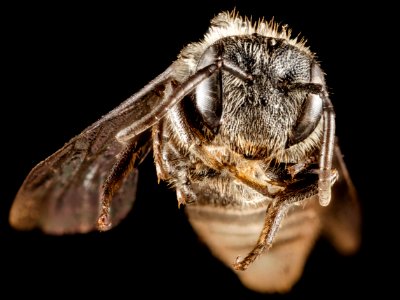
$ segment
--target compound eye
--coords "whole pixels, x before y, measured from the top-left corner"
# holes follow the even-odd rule
[[[314,131],[318,124],[321,118],[323,109],[323,102],[319,94],[315,94],[309,93],[302,107],[302,111],[295,127],[292,135],[289,140],[289,146],[299,143],[305,139]],[[323,72],[317,64],[313,64],[311,68],[311,83],[319,84],[324,86]]]
[[[207,126],[215,132],[218,129],[221,117],[222,111],[222,76],[221,72],[217,72],[210,77],[202,82],[196,87],[195,98],[195,103],[197,110],[198,110]],[[198,70],[216,62],[219,55],[216,46],[209,46],[204,53],[200,59],[198,64],[197,69]]]

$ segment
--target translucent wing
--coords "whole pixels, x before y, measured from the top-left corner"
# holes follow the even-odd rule
[[[111,209],[112,222],[114,226],[125,217],[131,208],[134,200],[138,173],[136,167],[147,154],[151,147],[151,138],[147,131],[151,124],[148,117],[153,115],[158,106],[164,102],[173,91],[173,77],[174,65],[171,65],[167,70],[147,85],[140,91],[125,101],[98,121],[84,130],[81,134],[73,138],[58,151],[34,167],[25,180],[17,194],[10,213],[10,222],[13,227],[24,230],[39,228],[48,233],[54,234],[75,233],[83,233],[95,229],[100,207],[100,195],[102,186],[109,173],[121,153],[127,146],[132,147],[132,156],[134,166],[129,174],[124,175],[120,183],[119,189],[114,193]],[[122,142],[115,138],[117,134],[133,124],[137,124],[136,129],[137,134],[130,136],[128,140]],[[158,114],[158,118],[163,116]]]

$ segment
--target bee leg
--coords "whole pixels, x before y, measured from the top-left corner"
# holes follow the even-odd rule
[[[309,158],[308,156],[305,160],[295,164],[288,167],[287,168],[288,173],[289,173],[292,178],[292,179],[298,174],[308,168],[310,165],[318,162],[318,157],[316,156],[310,156]]]
[[[195,202],[196,196],[190,188],[189,171],[179,163],[176,162],[182,159],[183,154],[179,152],[175,144],[163,129],[162,119],[159,124],[153,127],[153,151],[157,174],[159,180],[167,180],[179,178],[177,181],[182,182],[176,189],[178,204],[178,208],[182,205],[190,204]],[[164,141],[169,141],[169,143],[165,145]]]
[[[164,141],[163,134],[163,120],[161,120],[158,124],[154,126],[152,131],[153,147],[153,152],[156,169],[157,176],[159,183],[161,179],[162,180],[166,180],[170,177],[168,173],[165,168],[165,160],[163,157],[164,146],[163,139]]]
[[[195,202],[196,200],[196,196],[189,187],[190,183],[186,183],[182,185],[180,189],[178,187],[176,190],[178,203],[178,207],[179,209],[181,205],[191,204]]]
[[[180,208],[181,205],[185,205],[187,201],[185,196],[183,192],[182,192],[180,188],[179,190],[177,187],[176,191],[178,204],[178,208]]]
[[[120,154],[103,184],[101,188],[101,192],[100,201],[101,205],[100,210],[100,215],[97,221],[97,226],[98,230],[103,231],[110,229],[112,225],[111,220],[111,203],[113,196],[118,190],[126,177],[128,176],[130,172],[138,166],[151,149],[150,144],[151,138],[150,140],[148,132],[144,132],[137,138],[128,143]]]
[[[235,270],[246,270],[252,262],[265,251],[269,250],[273,244],[274,239],[278,231],[280,225],[289,207],[294,203],[298,203],[311,197],[318,193],[318,180],[315,175],[312,176],[313,180],[303,180],[289,185],[285,190],[278,194],[268,207],[265,214],[264,225],[256,245],[250,253],[248,253],[246,257],[242,259],[239,256],[233,266]]]

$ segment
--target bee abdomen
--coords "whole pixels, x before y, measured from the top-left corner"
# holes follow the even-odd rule
[[[306,206],[293,206],[289,211],[281,226],[270,250],[262,255],[245,271],[235,271],[242,283],[248,287],[263,292],[284,292],[289,290],[301,276],[306,259],[320,232],[320,223],[316,211],[311,204]],[[264,222],[266,208],[248,209],[239,210],[206,206],[188,206],[186,209],[190,223],[201,239],[209,248],[214,255],[231,268],[238,256],[244,257],[253,249],[261,232]]]

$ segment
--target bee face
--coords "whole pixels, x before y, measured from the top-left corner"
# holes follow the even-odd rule
[[[312,69],[315,62],[312,54],[302,45],[298,46],[288,43],[286,39],[262,36],[256,33],[249,35],[223,37],[207,48],[202,54],[197,65],[197,70],[217,59],[221,59],[230,63],[247,74],[251,74],[252,80],[244,80],[229,72],[223,72],[214,75],[203,82],[196,89],[196,105],[205,122],[214,132],[218,132],[232,151],[251,159],[274,159],[286,156],[285,149],[309,137],[313,130],[308,130],[307,135],[293,142],[293,137],[304,105],[309,95],[308,91],[295,88],[297,83],[310,83],[312,78]],[[321,127],[308,141],[300,146],[299,152],[315,150],[317,136],[321,134]],[[319,119],[312,120],[312,129],[316,129]]]

